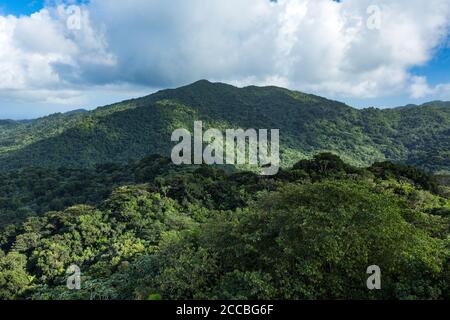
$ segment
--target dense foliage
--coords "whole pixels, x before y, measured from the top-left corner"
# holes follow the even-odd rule
[[[450,205],[448,186],[441,184],[445,179],[432,177],[412,167],[385,162],[363,169],[346,164],[335,155],[326,153],[302,161],[272,177],[262,177],[250,172],[226,172],[214,167],[175,167],[169,160],[156,155],[127,165],[104,165],[89,169],[29,169],[3,173],[0,207],[0,299],[340,299],[344,298],[359,299],[450,299]],[[369,291],[366,286],[366,268],[374,263],[382,269],[382,290]],[[74,263],[82,269],[82,290],[68,290],[66,269]],[[14,213],[14,223],[6,225]]]
[[[182,88],[161,91],[143,98],[131,100],[90,111],[79,110],[29,121],[0,120],[0,299],[371,299],[450,299],[450,105],[444,102],[382,110],[372,108],[359,110],[335,101],[275,87],[237,87],[201,81]],[[195,120],[203,120],[205,127],[232,128],[281,129],[282,170],[274,177],[264,177],[228,166],[176,166],[167,158],[173,145],[169,139],[173,130],[183,127],[191,130]],[[366,268],[371,265],[381,266],[382,290],[368,290]],[[82,269],[81,290],[69,290],[66,285],[68,268],[74,264]]]
[[[26,122],[0,121],[0,166],[5,169],[16,169],[31,165],[50,167],[85,167],[107,162],[127,163],[130,159],[137,160],[148,154],[160,154],[168,156],[172,145],[170,137],[173,130],[181,127],[192,129],[194,120],[202,120],[207,127],[226,128],[242,128],[271,129],[276,128],[281,130],[281,155],[284,166],[289,167],[302,158],[309,158],[320,152],[335,152],[351,165],[368,166],[375,162],[389,160],[414,165],[428,171],[450,172],[450,103],[435,102],[417,106],[381,110],[372,108],[361,110],[354,109],[341,103],[314,96],[275,87],[250,87],[239,89],[229,85],[200,81],[191,85],[173,90],[165,90],[143,98],[128,101],[88,112],[61,114]]]

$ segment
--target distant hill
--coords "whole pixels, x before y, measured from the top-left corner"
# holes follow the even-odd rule
[[[72,115],[77,114],[89,112],[87,110],[83,109],[77,109],[75,110],[70,111],[63,113],[66,115]]]
[[[173,130],[182,127],[191,129],[195,120],[202,120],[207,127],[228,128],[281,129],[281,156],[283,165],[289,165],[320,152],[330,151],[339,155],[347,162],[354,165],[369,165],[376,161],[391,160],[414,165],[429,171],[450,172],[450,102],[432,102],[422,105],[380,110],[373,108],[359,110],[339,102],[308,94],[276,87],[255,87],[237,88],[230,85],[202,80],[181,88],[161,91],[145,97],[126,101],[91,111],[80,110],[64,114],[57,114],[28,122],[0,121],[0,165],[4,170],[32,166],[57,167],[61,166],[78,167],[90,167],[98,163],[121,162],[137,159],[152,153],[168,156],[173,145],[170,139]]]

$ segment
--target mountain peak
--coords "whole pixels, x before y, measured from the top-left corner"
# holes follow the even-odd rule
[[[225,87],[229,88],[233,88],[237,89],[238,88],[234,86],[226,83],[218,82],[212,82],[208,80],[204,79],[203,79],[196,81],[189,85],[188,85],[184,87],[193,88],[223,88]]]
[[[214,83],[208,80],[204,79],[200,79],[200,80],[194,82],[190,85],[209,85],[214,84]]]

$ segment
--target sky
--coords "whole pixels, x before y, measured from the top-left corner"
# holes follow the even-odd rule
[[[246,0],[126,0],[87,0],[83,1],[43,0],[0,0],[0,119],[27,119],[82,108],[89,109],[130,98],[147,95],[161,89],[178,87],[202,79],[233,84],[241,87],[249,85],[275,85],[314,94],[341,101],[355,107],[392,107],[435,100],[450,100],[450,1],[446,0]]]

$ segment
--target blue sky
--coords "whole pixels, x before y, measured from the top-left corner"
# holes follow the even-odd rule
[[[66,1],[60,0],[3,0],[0,4],[0,13],[4,15],[8,15],[9,14],[18,16],[25,15],[29,15],[35,12],[40,10],[46,6],[50,6],[61,3],[70,4],[75,4],[88,3],[88,0],[64,0]]]
[[[89,109],[121,100],[148,94],[160,89],[180,86],[202,79],[225,82],[239,86],[254,85],[277,85],[342,101],[356,107],[390,107],[433,100],[450,100],[450,2],[446,0],[429,0],[425,5],[423,0],[346,0],[342,1],[320,0],[226,0],[211,0],[206,3],[201,0],[130,0],[126,1],[114,0],[69,1],[51,0],[9,0],[0,2],[0,118],[24,119],[81,108]],[[72,4],[77,4],[79,11],[73,11]]]
[[[430,84],[435,85],[442,83],[450,83],[450,47],[443,47],[439,48],[431,60],[423,66],[412,68],[412,73],[419,75],[424,75],[428,77]],[[449,41],[450,44],[450,38]]]
[[[28,15],[41,9],[44,5],[44,1],[40,0],[28,1],[30,0],[5,0],[7,1],[2,1],[0,5],[0,9],[2,14],[10,14],[19,16],[20,15]]]

